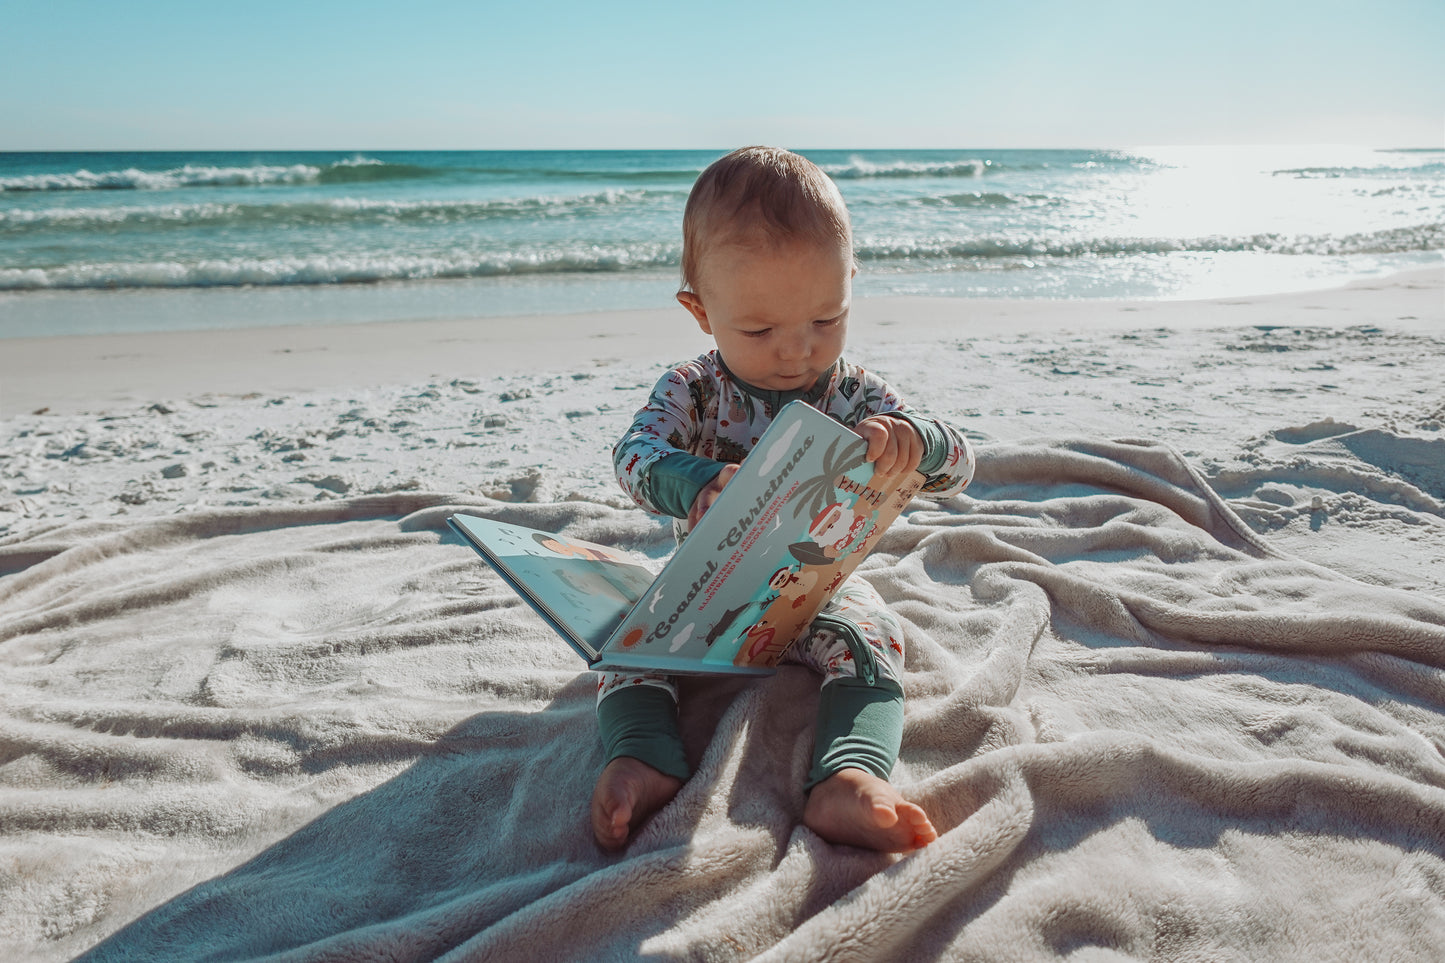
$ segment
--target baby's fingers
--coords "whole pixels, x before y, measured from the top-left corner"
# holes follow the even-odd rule
[[[882,452],[875,462],[875,471],[885,476],[890,476],[898,472],[902,461],[903,438],[901,439],[898,432],[890,430],[887,434],[887,439]]]
[[[900,431],[901,443],[896,470],[904,473],[913,471],[917,469],[925,453],[925,446],[922,438],[911,426],[905,425],[905,430]]]
[[[868,443],[866,459],[874,463],[875,473],[884,477],[905,474],[915,469],[923,456],[923,441],[916,431],[905,422],[889,419],[873,418],[865,421],[859,425],[857,431]]]
[[[722,490],[741,467],[736,464],[727,464],[715,478],[698,493],[692,506],[688,518],[689,528],[694,527],[719,496]]]
[[[856,429],[857,433],[864,439],[867,444],[865,460],[869,462],[876,462],[886,453],[890,439],[890,434],[885,426],[871,419],[859,424]]]

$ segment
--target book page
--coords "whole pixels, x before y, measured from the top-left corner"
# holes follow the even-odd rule
[[[633,605],[643,597],[655,577],[653,571],[617,550],[546,532],[472,516],[455,515],[452,521],[464,527],[469,538],[485,548],[484,557],[502,569],[517,590],[542,614],[596,649],[600,649]]]

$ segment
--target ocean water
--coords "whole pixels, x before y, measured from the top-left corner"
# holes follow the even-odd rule
[[[667,306],[676,287],[682,209],[692,181],[719,151],[363,152],[0,153],[0,336],[479,316]],[[853,215],[861,295],[904,294],[1010,298],[1205,297],[1319,287],[1441,261],[1445,245],[1445,151],[1306,147],[1119,150],[802,151],[836,179]]]

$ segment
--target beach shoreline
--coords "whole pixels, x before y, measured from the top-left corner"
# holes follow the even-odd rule
[[[558,373],[635,360],[638,367],[675,362],[707,348],[708,341],[677,307],[477,319],[267,327],[244,329],[11,338],[0,340],[0,420],[42,410],[54,414],[92,413],[169,399],[352,388],[434,379],[490,378],[530,372]],[[865,353],[877,346],[965,339],[1003,332],[1075,331],[1081,335],[1132,328],[1194,329],[1278,325],[1332,327],[1369,324],[1425,333],[1445,327],[1445,268],[1408,271],[1330,289],[1193,301],[1161,300],[1006,300],[914,296],[859,299],[853,312],[849,349]]]
[[[516,319],[3,340],[0,432],[0,544],[58,525],[214,509],[284,505],[404,491],[457,492],[516,502],[588,501],[629,509],[615,479],[609,451],[666,368],[710,346],[679,308]],[[1140,439],[1172,445],[1260,531],[1285,548],[1360,578],[1445,593],[1445,400],[1440,391],[1440,358],[1445,357],[1445,271],[1409,273],[1330,290],[1202,302],[962,301],[920,298],[861,300],[850,333],[849,357],[897,385],[916,408],[959,425],[980,446],[1035,438]]]

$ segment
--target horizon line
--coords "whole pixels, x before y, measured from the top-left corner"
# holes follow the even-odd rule
[[[287,153],[383,152],[488,153],[583,152],[596,153],[656,152],[729,152],[736,147],[388,147],[368,146],[320,147],[235,146],[224,147],[168,146],[157,147],[0,147],[0,154],[49,153],[220,153],[258,152]],[[1238,141],[1234,142],[1089,145],[1012,146],[951,145],[947,146],[814,146],[784,148],[798,152],[817,151],[942,151],[1087,150],[1098,151],[1117,150],[1267,148],[1349,148],[1382,151],[1417,152],[1445,152],[1445,146],[1423,145],[1385,145],[1337,141],[1298,142]]]

